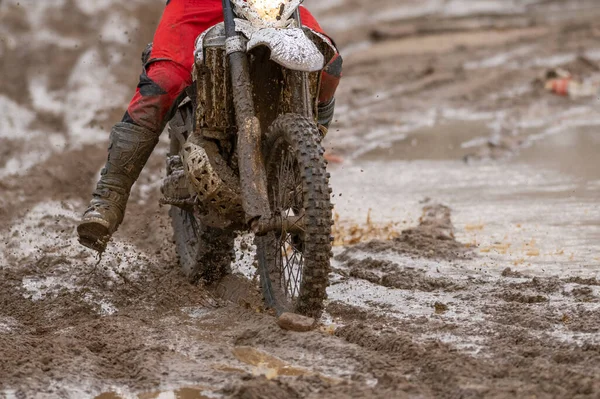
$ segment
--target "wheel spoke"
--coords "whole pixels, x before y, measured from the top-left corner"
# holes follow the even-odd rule
[[[302,185],[299,174],[298,166],[289,148],[284,148],[281,152],[279,164],[277,168],[277,176],[278,180],[277,189],[274,188],[273,193],[274,207],[273,212],[280,215],[284,220],[288,220],[292,216],[303,215],[294,222],[293,227],[297,227],[304,217],[302,208],[303,204],[303,197]],[[279,248],[276,264],[279,270],[280,278],[280,283],[285,292],[288,297],[293,299],[299,294],[302,277],[303,261],[302,246],[299,246],[297,239],[286,231],[282,230],[277,240]]]
[[[295,273],[293,269],[291,271],[290,269],[291,276],[291,280],[292,278],[294,282],[294,286],[290,289],[292,289],[292,296],[295,296],[295,294],[298,288],[299,278],[298,273]],[[298,253],[296,252],[294,252],[294,259],[297,260],[297,257]]]

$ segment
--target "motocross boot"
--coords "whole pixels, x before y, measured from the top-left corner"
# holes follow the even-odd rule
[[[85,212],[77,229],[80,243],[85,246],[101,253],[105,250],[108,242],[123,220],[125,211],[131,188],[139,176],[158,141],[159,134],[139,126],[122,122],[115,125],[111,131],[107,162],[101,173],[101,176],[89,206]]]

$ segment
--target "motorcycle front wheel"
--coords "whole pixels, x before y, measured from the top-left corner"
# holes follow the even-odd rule
[[[287,114],[276,119],[265,137],[264,148],[271,211],[275,217],[289,222],[281,224],[281,231],[271,232],[256,239],[258,265],[262,291],[267,307],[274,309],[277,313],[292,312],[314,317],[320,316],[326,296],[330,268],[332,215],[329,181],[319,130],[314,122],[307,118],[296,114]]]

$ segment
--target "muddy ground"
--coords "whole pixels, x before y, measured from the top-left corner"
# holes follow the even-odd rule
[[[259,295],[252,281],[251,254],[239,252],[234,274],[215,287],[192,286],[179,274],[166,209],[157,206],[166,144],[162,143],[134,189],[125,223],[102,262],[76,243],[73,230],[102,165],[110,125],[119,119],[139,75],[139,55],[159,18],[164,1],[0,0],[0,298],[0,396],[11,398],[169,398],[315,398],[600,397],[600,188],[598,96],[560,97],[545,89],[546,78],[564,69],[591,86],[600,80],[600,7],[595,0],[548,0],[306,1],[335,38],[345,58],[345,78],[339,93],[337,120],[328,137],[328,148],[344,161],[331,167],[337,217],[335,257],[327,307],[318,330],[303,334],[282,331],[261,309]]]

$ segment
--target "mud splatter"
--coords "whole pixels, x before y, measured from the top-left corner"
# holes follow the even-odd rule
[[[451,220],[451,210],[447,206],[436,204],[424,207],[422,216],[420,217],[418,226],[404,230],[399,237],[388,240],[375,240],[365,243],[356,245],[346,250],[338,258],[342,260],[354,252],[361,251],[371,253],[379,253],[389,251],[399,254],[414,257],[450,260],[460,258],[467,258],[471,256],[470,252],[466,246],[455,239],[453,226]]]

